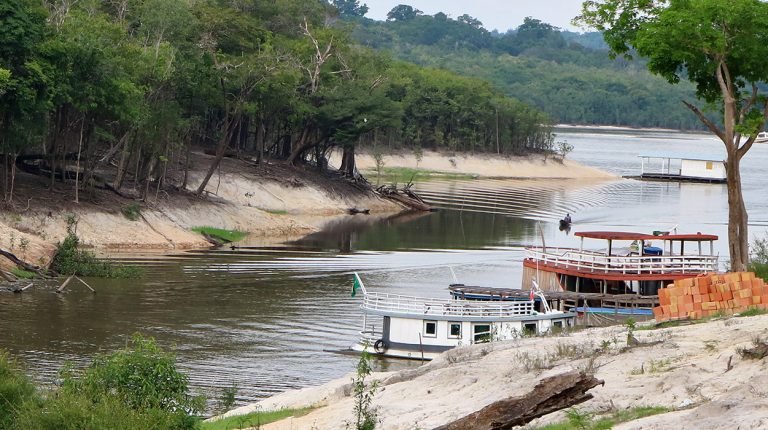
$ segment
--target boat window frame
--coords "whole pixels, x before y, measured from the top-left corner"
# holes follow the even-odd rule
[[[449,321],[448,324],[448,338],[453,339],[462,339],[463,330],[462,328],[462,324],[461,322]],[[458,326],[458,334],[453,336],[452,332],[452,328],[454,325]]]
[[[471,338],[473,344],[482,343],[488,343],[492,341],[492,337],[493,327],[491,323],[481,322],[483,323],[472,323]],[[476,332],[476,327],[483,327],[485,326],[489,327],[487,332],[479,332],[481,333]],[[479,336],[487,336],[487,338],[479,340],[479,342],[477,338]]]
[[[438,325],[436,320],[423,320],[423,336],[425,337],[436,338],[437,336],[438,329]],[[428,332],[427,328],[429,324],[433,324],[434,326],[434,333],[430,334]]]

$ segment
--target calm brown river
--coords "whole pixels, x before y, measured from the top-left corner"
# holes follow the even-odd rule
[[[33,289],[21,295],[0,294],[0,347],[19,359],[36,379],[51,383],[66,360],[84,365],[96,354],[123,346],[133,332],[154,336],[165,347],[176,352],[182,368],[190,374],[194,388],[213,397],[220,388],[236,384],[241,404],[285,390],[316,384],[345,375],[354,369],[356,358],[328,352],[345,348],[354,342],[361,323],[358,299],[350,297],[353,272],[358,271],[369,289],[407,294],[445,296],[452,266],[461,281],[484,285],[519,287],[523,246],[541,242],[537,225],[541,225],[547,245],[575,245],[576,239],[558,230],[557,220],[568,212],[574,217],[574,231],[610,229],[648,232],[678,227],[680,232],[709,232],[721,235],[717,250],[726,261],[727,198],[724,185],[657,183],[619,179],[600,182],[552,180],[506,180],[432,181],[417,184],[418,191],[441,211],[432,214],[395,217],[377,223],[360,214],[299,241],[278,246],[251,249],[191,252],[159,258],[130,259],[146,268],[147,276],[142,280],[122,281],[87,280],[99,291],[95,295],[76,285],[62,295],[55,294],[53,286]],[[722,155],[722,145],[704,135],[639,132],[625,133],[566,130],[558,136],[576,147],[570,159],[619,174],[638,174],[640,153],[665,151],[685,154]],[[762,167],[768,165],[768,145],[756,145],[742,164],[752,237],[764,235],[768,221],[768,204],[763,189],[767,178]],[[385,369],[417,365],[395,361],[377,364]]]

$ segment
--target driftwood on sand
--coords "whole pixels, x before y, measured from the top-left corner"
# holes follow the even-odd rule
[[[498,401],[478,411],[453,422],[439,427],[434,430],[462,430],[466,429],[485,430],[506,430],[518,426],[522,426],[537,418],[586,401],[594,397],[586,391],[605,383],[584,372],[572,371],[543,379],[527,394]]]
[[[422,211],[431,211],[434,209],[424,202],[416,193],[411,190],[412,184],[410,183],[399,190],[395,185],[382,185],[375,190],[377,194],[385,198],[399,203],[411,209]]]

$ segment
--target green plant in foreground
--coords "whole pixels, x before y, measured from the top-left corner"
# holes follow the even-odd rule
[[[108,355],[99,356],[86,369],[62,371],[62,385],[51,389],[36,389],[25,375],[12,364],[6,355],[0,353],[0,430],[78,430],[82,429],[95,430],[119,429],[134,430],[194,430],[199,428],[199,419],[196,415],[204,408],[203,399],[187,395],[187,377],[176,370],[174,356],[162,351],[152,339],[135,335],[127,348]]]
[[[141,214],[141,208],[139,204],[134,202],[135,203],[130,203],[126,205],[121,208],[121,212],[125,218],[131,221],[136,221],[140,218]]]
[[[355,422],[353,428],[356,430],[371,430],[375,429],[378,422],[378,410],[372,405],[378,386],[378,381],[374,381],[370,383],[365,382],[372,372],[370,362],[371,358],[366,346],[363,351],[358,362],[356,374],[352,381],[353,385]],[[347,427],[350,427],[352,423],[347,423]]]

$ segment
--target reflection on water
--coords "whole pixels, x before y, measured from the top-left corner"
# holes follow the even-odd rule
[[[54,286],[32,290],[22,295],[0,294],[0,346],[21,359],[35,377],[50,382],[65,360],[84,363],[96,353],[122,347],[131,333],[140,332],[156,337],[162,345],[175,351],[196,388],[209,392],[235,383],[240,389],[239,403],[259,398],[287,389],[314,384],[342,376],[354,370],[355,358],[327,352],[344,348],[354,341],[360,324],[359,299],[350,297],[352,272],[358,271],[370,289],[408,294],[446,296],[452,267],[461,281],[500,287],[517,287],[520,283],[523,246],[545,240],[548,245],[577,245],[577,238],[559,230],[558,220],[569,212],[573,218],[573,231],[610,229],[643,231],[664,230],[679,226],[681,232],[711,232],[725,237],[727,216],[726,190],[723,185],[658,183],[618,179],[599,182],[556,180],[507,180],[433,181],[416,184],[417,191],[441,211],[429,214],[407,214],[382,220],[359,214],[328,226],[324,231],[283,245],[256,246],[237,250],[190,252],[161,259],[133,259],[147,268],[147,278],[138,281],[88,280],[99,291],[95,295],[75,286],[61,296],[54,293]],[[717,145],[692,135],[677,135],[672,141],[659,134],[636,136],[569,132],[559,135],[574,145],[573,159],[620,174],[634,174],[639,165],[637,154],[675,144],[675,152],[694,151],[702,145],[715,152]],[[768,209],[760,191],[763,180],[760,166],[768,164],[768,145],[755,147],[744,161],[744,182],[753,235],[761,235],[768,223]],[[384,361],[381,366],[414,366],[418,363]],[[717,250],[726,257],[726,241],[719,241]]]

